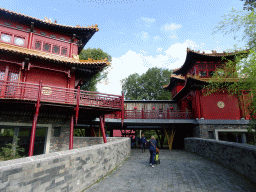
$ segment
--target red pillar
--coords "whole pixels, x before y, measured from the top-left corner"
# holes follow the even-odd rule
[[[201,118],[201,109],[200,98],[200,94],[199,90],[196,90],[196,102],[197,114],[197,118]]]
[[[42,81],[40,81],[39,84],[38,97],[36,105],[36,109],[33,119],[32,126],[31,135],[30,139],[29,152],[28,156],[33,156],[34,145],[35,139],[36,129],[37,121],[39,113],[40,103],[42,88]]]
[[[70,150],[73,149],[73,137],[74,123],[74,114],[71,115],[70,126],[70,133],[69,144],[69,148]]]
[[[101,130],[103,137],[104,143],[108,143],[107,142],[104,126],[105,126],[105,116],[103,115],[101,116],[100,117],[100,122]]]
[[[122,111],[122,121],[121,119],[122,123],[122,127],[123,127],[124,117],[124,93],[122,93],[121,103],[122,101],[121,105]]]
[[[91,137],[95,137],[94,131],[94,127],[91,125],[90,124],[91,133]]]

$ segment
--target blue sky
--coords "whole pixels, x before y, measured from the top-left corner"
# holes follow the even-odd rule
[[[91,39],[84,48],[100,48],[112,56],[112,64],[109,70],[108,83],[104,82],[100,83],[97,87],[99,92],[121,95],[121,87],[120,80],[136,72],[140,74],[144,73],[151,67],[162,67],[170,69],[174,69],[179,67],[184,63],[186,56],[186,48],[208,52],[215,50],[221,52],[231,48],[237,43],[241,48],[243,44],[236,41],[231,37],[225,36],[221,33],[213,36],[212,32],[215,25],[222,20],[222,16],[229,13],[232,7],[241,11],[244,2],[237,0],[132,0],[60,0],[46,0],[42,1],[30,0],[1,0],[0,7],[18,12],[41,19],[45,17],[51,18],[54,22],[55,18],[59,24],[69,25],[73,26],[78,25],[85,26],[98,24],[99,30]]]

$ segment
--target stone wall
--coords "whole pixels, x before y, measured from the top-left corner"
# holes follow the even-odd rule
[[[28,192],[36,191],[59,192],[68,191],[76,192],[81,191],[97,181],[109,172],[124,160],[130,153],[130,138],[121,138],[109,143],[96,145],[82,148],[57,152],[30,157],[22,158],[8,161],[0,162],[0,179],[1,183],[0,187],[0,191],[11,191],[16,192],[24,191]]]
[[[105,143],[103,141],[103,137],[74,137],[73,144],[73,148],[75,149],[83,147],[91,146],[94,145],[101,144]],[[124,137],[107,137],[107,142],[110,142],[117,141],[123,138]]]
[[[193,136],[196,137],[200,138],[209,139],[209,131],[212,131],[214,135],[215,133],[215,129],[225,129],[229,130],[240,129],[247,129],[248,127],[248,125],[242,124],[196,124],[194,127]]]
[[[185,138],[184,143],[185,141],[185,150],[187,151],[196,153],[219,163],[236,171],[250,179],[252,181],[256,183],[256,146],[238,143],[222,141],[218,141],[209,139],[195,138]]]

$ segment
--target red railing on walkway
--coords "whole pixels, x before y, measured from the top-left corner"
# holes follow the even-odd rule
[[[36,101],[39,89],[39,84],[28,83],[18,82],[6,81],[0,80],[0,99],[10,99],[29,100]],[[79,106],[101,107],[122,109],[122,96],[93,92],[81,90],[79,97]],[[51,86],[45,86],[42,84],[41,102],[50,102],[54,103],[65,104],[76,105],[78,100],[77,97],[78,93],[78,89],[73,89],[63,88]]]
[[[165,110],[167,111],[159,110],[125,110],[124,113],[124,119],[192,119],[192,115],[191,111],[177,110]],[[105,118],[118,119],[122,118],[121,117],[121,114],[117,113],[115,114],[109,114],[105,116]]]

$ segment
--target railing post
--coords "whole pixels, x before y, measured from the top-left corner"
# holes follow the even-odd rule
[[[107,142],[104,126],[105,126],[105,116],[103,115],[101,116],[100,117],[100,124],[103,137],[103,139],[104,143],[108,143]]]
[[[80,95],[80,86],[78,86],[77,93],[77,103],[75,111],[76,109],[76,115],[75,119],[76,121],[76,126],[77,124],[79,113],[79,109]]]
[[[167,119],[170,119],[170,110],[171,109],[167,108]]]
[[[124,93],[122,92],[121,102],[122,116],[122,121],[121,119],[122,123],[122,127],[123,127],[124,117]]]
[[[74,123],[74,114],[71,115],[70,126],[70,131],[69,146],[69,150],[73,149],[73,137]]]
[[[30,140],[29,151],[28,156],[33,156],[34,145],[35,139],[36,129],[37,121],[39,113],[40,104],[42,89],[42,81],[39,82],[38,98],[37,100],[35,113],[33,118],[32,127]]]
[[[141,114],[141,118],[144,119],[144,109],[142,108]]]

